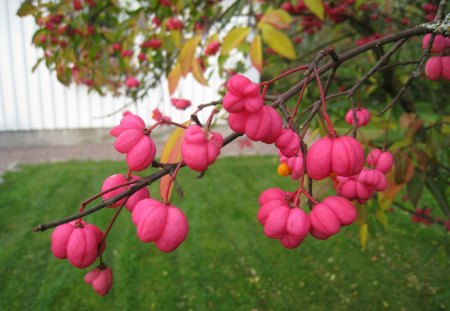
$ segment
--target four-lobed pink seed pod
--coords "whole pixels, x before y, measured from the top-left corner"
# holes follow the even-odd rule
[[[299,150],[296,156],[288,157],[283,156],[280,151],[280,163],[285,163],[288,167],[290,171],[291,179],[293,180],[297,180],[301,177],[304,172],[304,162],[303,155],[301,150]]]
[[[436,54],[441,53],[447,47],[447,38],[441,35],[435,35],[431,50],[431,53]],[[429,39],[430,41],[431,34],[427,34],[423,37],[422,44],[423,49],[425,49],[428,45]]]
[[[357,215],[356,210],[350,201],[345,198],[337,196],[331,196],[324,199],[322,202],[315,205],[310,213],[310,218],[311,226],[310,231],[311,235],[318,239],[322,240],[327,239],[339,231],[341,226],[347,226],[354,222]]]
[[[281,133],[275,142],[276,147],[280,150],[280,153],[284,156],[289,158],[290,157],[296,156],[299,152],[301,143],[299,135],[296,133],[291,129],[283,129]]]
[[[156,153],[156,147],[153,141],[145,132],[145,124],[139,116],[134,115],[129,112],[125,112],[121,120],[119,125],[114,127],[111,131],[111,135],[117,137],[114,146],[117,151],[121,153],[127,154],[126,161],[130,169],[134,171],[140,171],[146,169],[151,164],[155,157]]]
[[[182,143],[181,152],[183,160],[190,169],[200,172],[205,171],[209,165],[213,164],[219,155],[220,153],[223,142],[223,138],[221,134],[217,132],[210,132],[197,125],[191,125],[186,129]]]
[[[425,74],[428,79],[433,81],[438,80],[441,78],[442,68],[442,57],[438,56],[435,56],[428,59],[425,65]]]
[[[362,170],[364,163],[364,152],[361,144],[354,138],[347,136],[340,137],[324,137],[315,142],[308,151],[306,162],[308,176],[314,179],[320,180],[326,178],[332,173],[334,173],[339,176],[352,176],[357,174]]]
[[[106,267],[98,267],[93,270],[89,271],[84,277],[85,282],[91,285],[96,293],[100,296],[106,295],[110,290],[112,286],[113,278],[113,274],[111,269]]]
[[[372,150],[368,154],[366,162],[372,167],[376,168],[379,171],[385,174],[389,172],[393,164],[393,160],[394,160],[391,152],[387,151],[383,152],[379,149],[376,148]]]
[[[258,111],[262,108],[263,104],[263,99],[259,92],[260,88],[258,84],[252,82],[246,77],[240,74],[236,74],[229,79],[226,86],[227,92],[223,99],[223,105],[225,110],[231,113],[244,112],[242,111],[254,112]]]
[[[186,217],[182,211],[170,204],[165,204],[153,199],[144,199],[136,205],[132,213],[132,220],[137,228],[137,234],[140,240],[144,242],[154,242],[157,248],[164,252],[172,252],[186,239],[188,232],[188,222]]]
[[[250,140],[256,141],[260,141],[269,144],[271,144],[275,142],[281,133],[283,124],[281,117],[278,113],[273,107],[264,105],[259,111],[253,113],[249,113],[245,121],[245,133]]]
[[[357,126],[360,127],[364,126],[368,124],[371,118],[371,114],[370,113],[367,109],[363,108],[357,108],[355,112],[356,112],[357,120]],[[354,125],[353,109],[349,109],[345,116],[345,120],[347,124]]]
[[[264,226],[264,233],[268,238],[279,239],[281,244],[287,248],[294,248],[300,245],[305,238],[309,231],[310,226],[309,217],[303,210],[297,207],[291,208],[287,200],[292,195],[290,193],[278,188],[271,188],[264,191],[258,199],[260,206],[257,217],[259,222]]]
[[[136,203],[145,198],[149,198],[150,194],[147,187],[143,187],[134,193],[126,199],[126,198],[120,200],[109,206],[110,207],[116,207],[122,205],[126,200],[125,206],[131,213]],[[128,182],[132,180],[141,180],[142,178],[136,175],[132,175],[127,179],[126,175],[120,174],[115,174],[110,176],[104,180],[101,190],[103,192],[107,190]],[[131,185],[127,186],[124,186],[106,193],[102,197],[103,200],[107,200],[115,196],[128,189]]]
[[[83,221],[79,224],[75,221],[57,226],[52,233],[51,240],[51,247],[53,255],[57,258],[62,259],[67,258],[70,263],[77,268],[85,268],[89,266],[94,262],[98,255],[104,251],[105,247],[105,243],[103,243],[99,252],[98,247],[103,238],[103,233],[98,227],[88,224]]]

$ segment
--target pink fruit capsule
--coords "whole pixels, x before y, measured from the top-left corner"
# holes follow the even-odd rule
[[[300,138],[298,134],[296,133],[291,129],[283,129],[281,133],[275,142],[276,147],[280,150],[281,154],[285,156],[286,157],[291,157],[297,155],[300,149]]]
[[[301,151],[299,151],[297,156],[291,157],[287,159],[286,163],[291,171],[291,179],[294,180],[298,180],[302,176],[304,168],[304,161],[303,156]]]
[[[281,133],[282,129],[282,122],[281,118],[274,108],[270,106],[264,106],[257,112],[249,114],[246,120],[245,133],[251,140],[256,141],[261,141],[269,144],[274,143]]]
[[[367,156],[366,162],[371,166],[375,166],[377,162],[379,156],[382,152],[380,149],[376,148],[374,149],[372,149]]]
[[[99,253],[98,246],[104,236],[100,229],[93,225],[89,225],[85,223],[81,227],[75,226],[75,227],[67,241],[67,247],[66,252],[68,261],[74,266],[78,268],[85,268],[89,266],[94,262],[97,257],[104,249],[104,244]]]
[[[347,226],[351,224],[355,221],[357,214],[356,210],[352,203],[347,199],[343,197],[337,196],[331,196],[324,199],[321,203],[328,206],[336,215],[340,222],[341,226]]]
[[[230,127],[234,132],[242,134],[245,133],[246,122],[248,114],[246,111],[242,111],[244,112],[234,113],[230,113],[228,119],[228,123]]]
[[[446,39],[444,36],[440,35],[436,35],[434,38],[433,45],[432,43],[431,53],[435,54],[437,53],[441,53],[446,47]],[[431,34],[426,34],[423,39],[422,42],[422,46],[424,50],[428,45],[429,40],[431,36]]]
[[[364,163],[364,152],[360,143],[354,138],[346,136],[340,137],[325,137],[320,139],[313,144],[308,152],[306,161],[308,174],[311,178],[320,180],[328,177],[331,173],[335,173],[337,175],[346,177],[356,175],[362,170]]]
[[[139,116],[135,115],[128,111],[124,112],[124,113],[119,125],[114,127],[111,131],[110,134],[115,137],[117,137],[123,132],[129,129],[135,129],[142,130],[142,132],[145,128],[145,124],[143,120]]]
[[[213,41],[206,47],[204,55],[205,54],[207,56],[215,55],[218,51],[220,47],[220,42],[218,41]]]
[[[285,204],[278,207],[271,212],[267,218],[264,227],[264,233],[267,237],[275,239],[279,239],[286,235],[286,225],[287,221],[290,211],[289,207]]]
[[[298,247],[303,241],[303,239],[289,235],[289,234],[286,235],[280,239],[280,242],[282,246],[288,249],[292,249]]]
[[[107,190],[128,182],[132,180],[139,180],[143,178],[133,175],[130,176],[130,179],[127,179],[125,175],[118,174],[107,177],[103,183],[101,191],[103,192]],[[135,204],[142,199],[147,198],[150,196],[148,189],[145,187],[137,191],[127,199],[126,204],[126,208],[131,212]],[[128,189],[131,186],[124,186],[106,193],[102,197],[103,200],[107,200],[115,196]],[[112,205],[107,207],[116,207],[122,205],[125,200],[125,198],[118,201]]]
[[[263,104],[263,99],[259,92],[260,87],[257,83],[252,83],[249,79],[242,75],[236,74],[229,79],[227,83],[227,92],[224,97],[223,101],[224,109],[229,112],[233,113],[245,111],[252,112],[258,111],[262,108]]]
[[[52,233],[51,240],[51,249],[54,256],[59,259],[63,259],[67,258],[67,244],[70,237],[72,233],[75,228],[75,221],[60,225],[56,227]]]
[[[101,269],[97,267],[86,274],[84,278],[85,282],[91,285],[96,293],[100,296],[106,295],[110,290],[112,286],[113,278],[113,274],[111,268],[105,268]]]
[[[286,226],[286,231],[288,235],[298,238],[303,240],[309,232],[310,226],[310,221],[309,217],[302,209],[298,208],[291,208],[287,219]]]
[[[379,157],[378,158],[376,168],[379,171],[383,173],[388,173],[390,170],[393,164],[393,158],[392,153],[391,153],[388,151],[381,153]]]
[[[138,81],[135,77],[128,77],[125,82],[126,87],[129,88],[138,88],[140,85],[139,79]]]
[[[171,252],[175,250],[187,237],[189,228],[187,219],[183,212],[179,209],[172,205],[168,205],[167,221],[165,226],[161,234],[155,242],[155,244],[158,248],[160,250],[164,252]]]
[[[217,132],[210,132],[197,125],[192,125],[186,129],[181,148],[182,157],[187,166],[193,170],[201,172],[206,170],[208,166],[214,163],[220,153],[223,142],[223,138],[221,134]]]
[[[425,74],[429,80],[435,81],[440,79],[442,70],[442,57],[438,56],[435,56],[428,59],[425,65]]]
[[[307,168],[308,176],[314,179],[320,180],[325,178],[329,176],[332,170],[331,160],[332,154],[333,138],[325,137],[320,139],[313,144],[308,151],[307,155],[306,164]]]
[[[261,193],[258,199],[260,205],[261,205],[271,200],[284,200],[285,197],[290,194],[289,192],[285,192],[285,191],[279,188],[271,188],[267,189]]]
[[[333,211],[328,205],[321,203],[317,203],[314,207],[310,214],[310,218],[311,224],[310,233],[315,237],[319,239],[326,239],[337,233],[340,229],[341,224],[339,219]]]
[[[441,58],[441,65],[442,63],[441,72],[442,78],[444,78],[446,80],[450,80],[450,56],[445,56]],[[450,43],[450,38],[448,38],[447,39]],[[450,49],[450,44],[449,47]]]
[[[132,215],[132,220],[137,227],[137,233],[139,238],[144,242],[155,242],[155,244],[162,252],[169,252],[173,251],[186,239],[188,232],[188,222],[183,212],[179,209],[170,204],[164,204],[158,201],[151,199],[144,199],[137,204],[134,209]]]
[[[368,124],[371,118],[371,114],[370,113],[367,109],[363,108],[357,108],[356,111],[356,115],[358,120],[357,124],[359,128]],[[347,124],[353,125],[354,121],[353,114],[353,110],[351,109],[346,113],[345,120]]]
[[[178,109],[183,110],[191,106],[191,102],[188,100],[184,99],[180,99],[172,98],[171,101],[172,105]]]

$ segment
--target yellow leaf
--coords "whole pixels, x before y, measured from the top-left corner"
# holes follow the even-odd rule
[[[178,30],[172,30],[171,32],[170,30],[170,35],[174,44],[176,48],[180,48],[181,42],[181,32]]]
[[[160,159],[160,163],[178,163],[181,159],[181,146],[184,135],[185,129],[177,127],[172,133],[167,140],[162,152]],[[161,178],[160,185],[160,194],[162,199],[167,202],[169,201],[173,188],[173,183],[169,175],[166,175]],[[186,127],[190,125],[191,121],[190,120],[183,123]]]
[[[169,93],[172,94],[174,93],[177,88],[179,81],[181,77],[181,67],[179,63],[180,62],[177,62],[168,75],[167,80],[168,78]]]
[[[389,209],[391,207],[393,199],[392,197],[389,197],[384,194],[384,192],[378,192],[377,197],[378,205],[381,210],[385,211]]]
[[[263,62],[262,47],[261,38],[259,34],[256,34],[252,42],[250,50],[250,58],[253,65],[261,74],[263,66]]]
[[[192,38],[186,41],[181,49],[179,56],[179,61],[181,68],[181,73],[184,77],[185,76],[190,72],[192,63],[195,58],[195,52],[198,45],[200,41],[201,37],[200,35],[197,35]]]
[[[368,228],[367,223],[361,224],[359,232],[360,242],[362,249],[365,250],[367,244],[368,236]]]
[[[250,28],[246,27],[240,27],[232,29],[225,37],[221,48],[221,55],[223,55],[227,54],[232,50],[241,44],[246,38],[250,30]]]
[[[296,59],[296,53],[293,46],[292,42],[286,34],[278,30],[272,26],[268,24],[261,24],[262,33],[262,37],[265,43],[277,53],[282,56],[289,59]]]
[[[208,86],[208,83],[203,74],[202,68],[201,67],[196,58],[194,58],[192,62],[192,67],[191,65],[192,70],[191,71],[196,81],[205,86]]]
[[[261,27],[262,23],[266,23],[271,25],[277,28],[278,29],[286,29],[290,27],[291,21],[292,20],[289,14],[285,10],[279,9],[274,10],[268,9],[261,19],[260,22],[259,27]]]
[[[304,0],[304,4],[308,7],[309,10],[322,20],[324,19],[324,9],[323,5],[322,0]]]

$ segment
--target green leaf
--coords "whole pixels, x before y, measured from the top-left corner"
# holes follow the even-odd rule
[[[379,208],[379,209],[376,210],[375,215],[378,221],[382,224],[384,228],[387,228],[388,224],[388,219],[384,210]]]
[[[278,30],[272,26],[265,23],[261,25],[262,33],[262,37],[265,43],[271,48],[278,54],[286,58],[291,59],[296,59],[296,53],[291,40],[286,34]]]
[[[308,7],[309,10],[322,20],[324,19],[324,7],[322,1],[323,0],[304,0],[304,4]]]
[[[416,207],[422,195],[423,191],[425,178],[424,173],[421,172],[417,170],[414,173],[413,177],[411,179],[407,184],[407,192],[409,200],[410,200],[414,207]]]
[[[39,65],[39,64],[46,58],[42,57],[38,59],[35,64],[32,68],[32,73],[34,73],[36,69],[37,69]]]
[[[399,140],[397,141],[389,147],[389,149],[392,153],[393,152],[408,146],[412,144],[412,139],[410,138],[404,138],[406,139]]]
[[[232,30],[225,36],[221,49],[221,55],[225,55],[238,46],[245,40],[250,30],[250,28],[246,27],[239,27]]]
[[[17,16],[22,17],[26,16],[31,15],[37,12],[37,8],[30,3],[28,2],[24,2],[20,7],[17,12]]]
[[[437,180],[434,180],[433,177],[427,175],[425,181],[427,187],[434,197],[440,206],[445,215],[450,215],[450,210],[446,194],[445,193],[441,186],[442,185],[446,186],[447,185],[445,181],[440,179],[439,177],[436,177]]]

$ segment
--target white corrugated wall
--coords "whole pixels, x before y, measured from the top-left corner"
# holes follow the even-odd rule
[[[32,74],[31,70],[41,52],[31,45],[31,39],[36,27],[32,17],[21,18],[16,15],[17,10],[21,4],[22,0],[0,0],[0,131],[13,131],[92,128],[112,127],[119,121],[121,114],[116,114],[110,117],[103,117],[131,102],[126,98],[102,97],[94,92],[87,94],[87,88],[80,86],[65,87],[57,81],[55,74],[51,74],[43,64]],[[173,120],[182,122],[188,118],[192,110],[180,111],[171,106],[165,82],[163,95],[161,90],[156,90],[152,93],[141,103],[136,106],[131,106],[127,109],[142,116],[147,123],[152,123],[151,114],[153,109],[159,106],[163,114],[170,114]],[[219,99],[216,90],[221,81],[217,78],[211,82],[212,87],[206,88],[201,86],[192,79],[188,78],[180,84],[179,91],[175,96],[189,99],[196,105]]]

